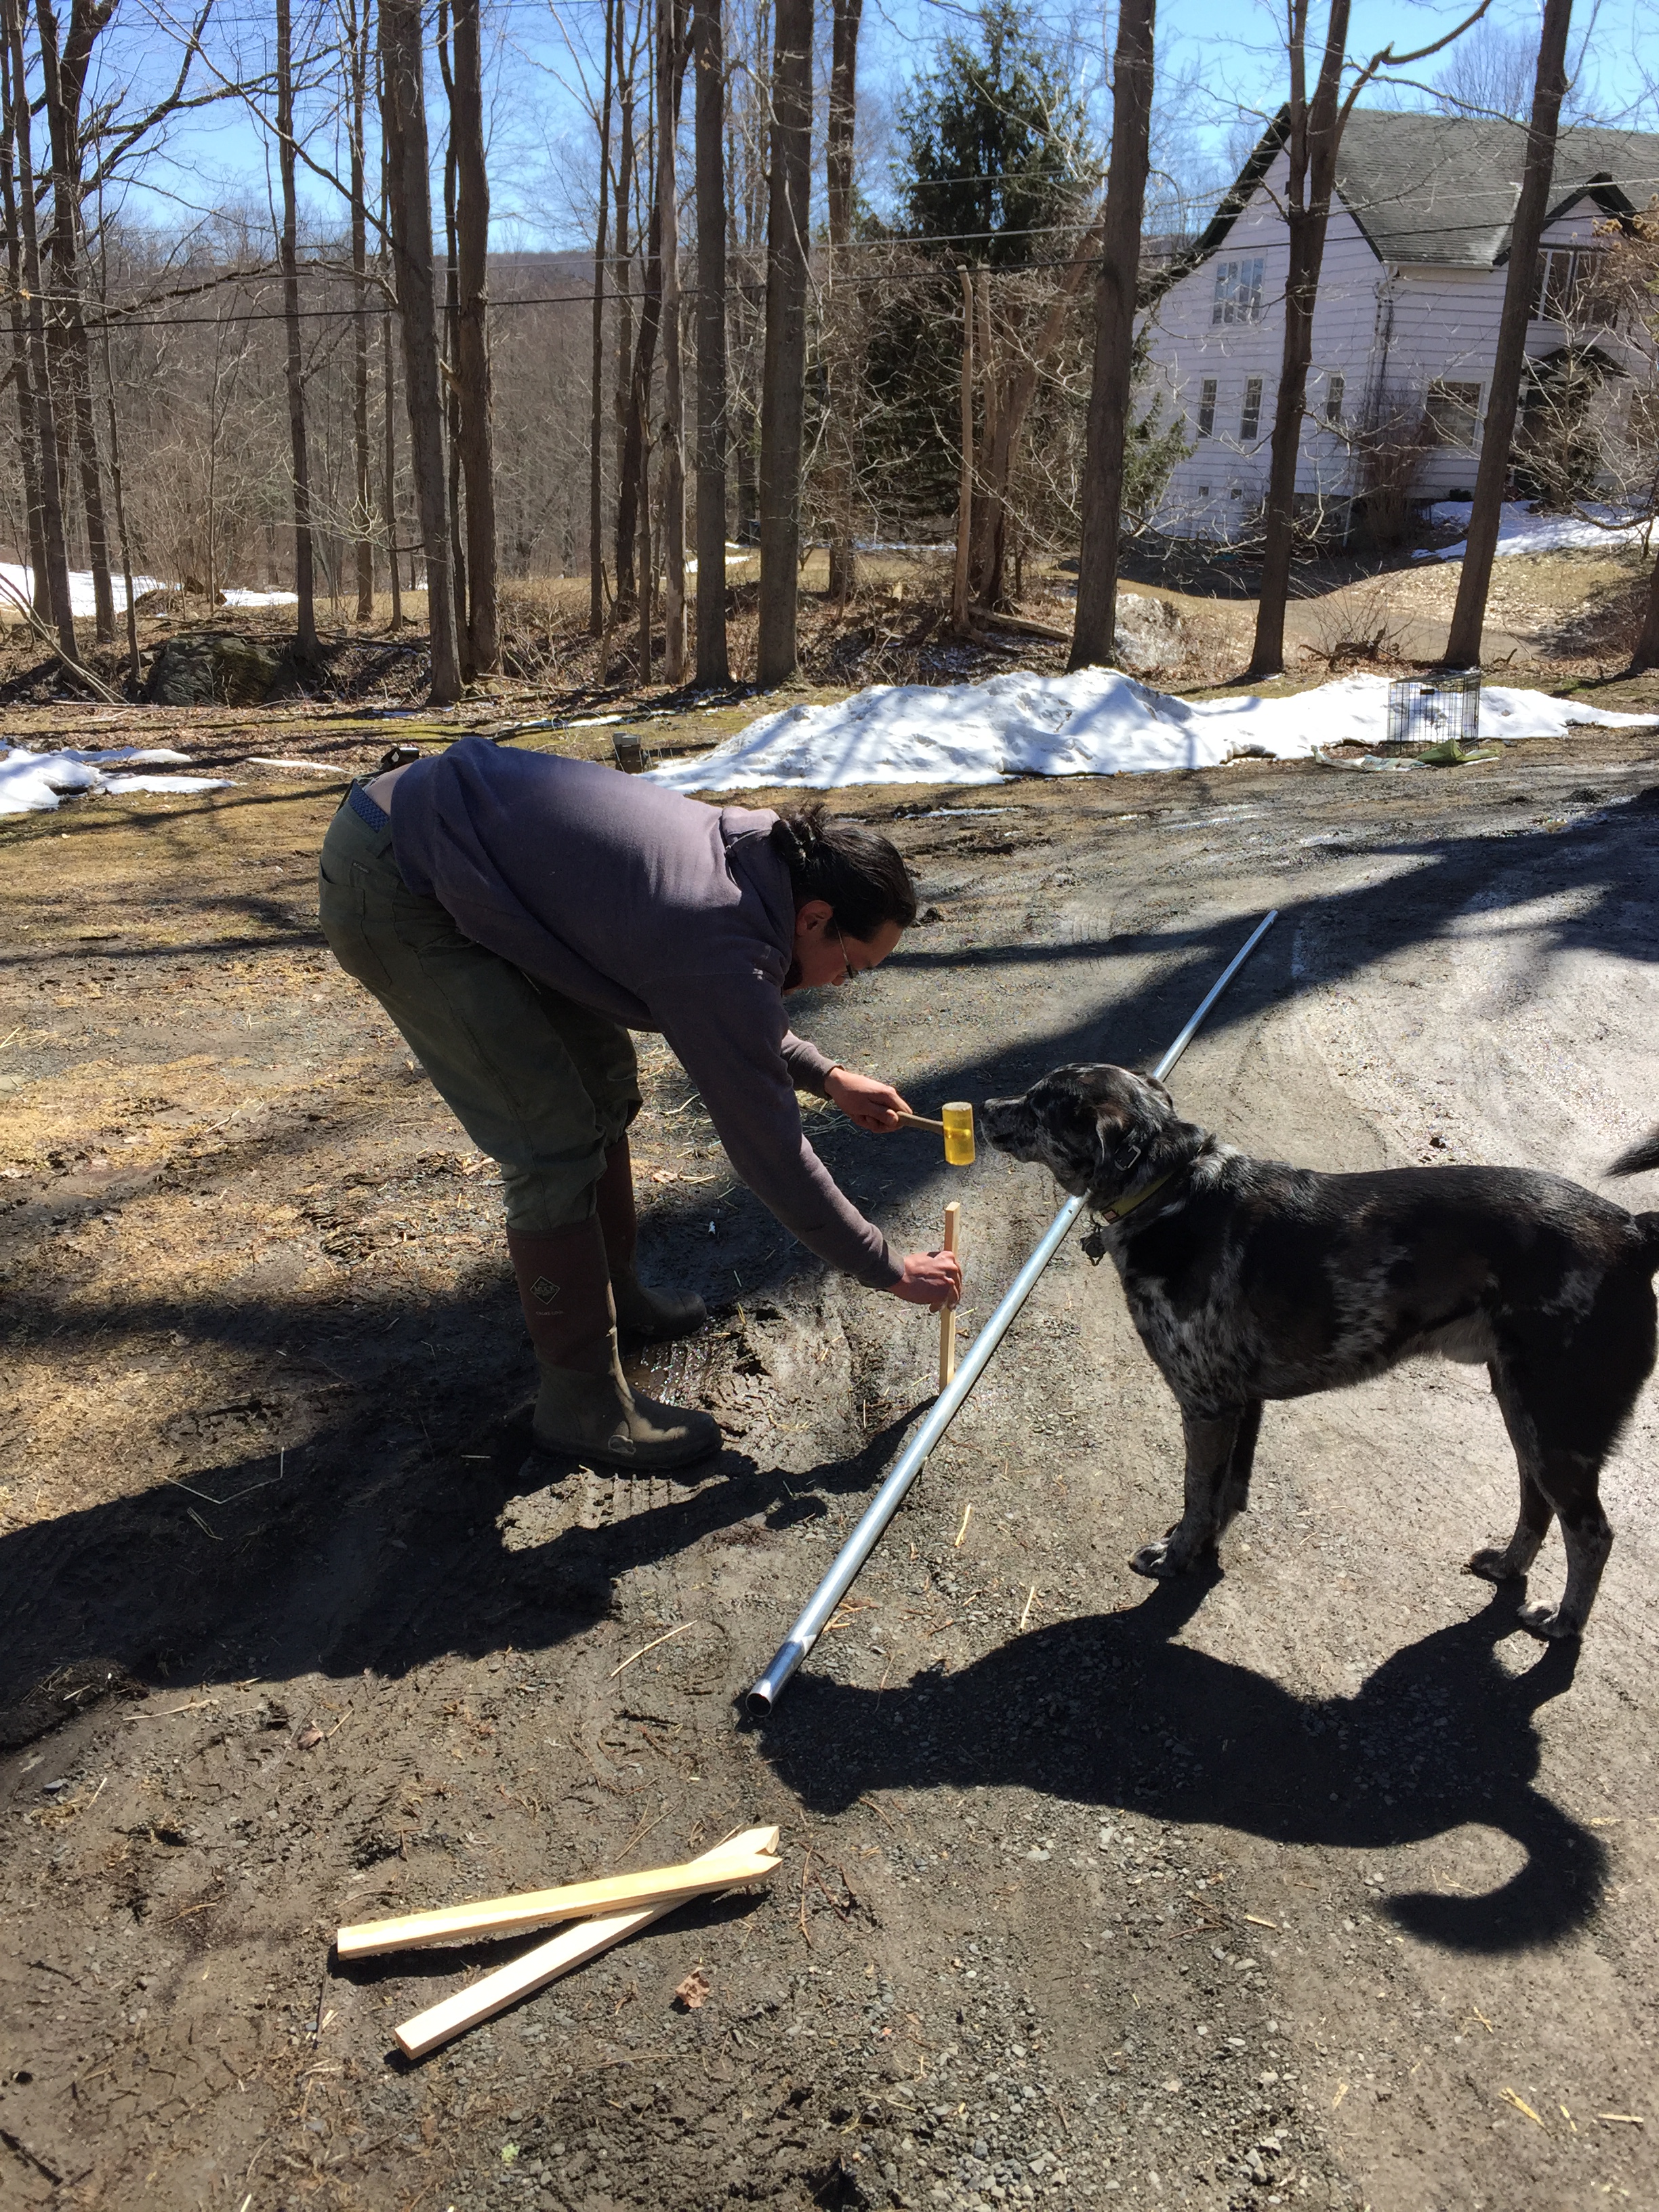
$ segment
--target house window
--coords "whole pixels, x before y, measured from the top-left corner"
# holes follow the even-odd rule
[[[1263,319],[1262,294],[1263,259],[1226,261],[1217,265],[1212,325],[1230,325],[1255,323]]]
[[[1429,386],[1425,411],[1435,446],[1472,451],[1477,443],[1481,386],[1478,382],[1435,381]]]
[[[1201,438],[1211,436],[1213,433],[1218,390],[1218,380],[1212,378],[1201,380],[1197,418],[1197,435]]]
[[[1252,377],[1246,380],[1239,434],[1241,442],[1251,441],[1258,438],[1263,385],[1261,377]]]
[[[1346,379],[1342,374],[1328,375],[1326,381],[1324,413],[1327,427],[1338,429],[1342,426]]]
[[[1539,252],[1532,310],[1535,319],[1565,321],[1586,305],[1584,295],[1593,290],[1601,254],[1600,249],[1547,248]]]

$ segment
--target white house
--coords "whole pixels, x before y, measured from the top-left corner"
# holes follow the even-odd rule
[[[1347,125],[1325,249],[1297,483],[1298,495],[1343,514],[1376,493],[1391,465],[1412,498],[1470,495],[1507,274],[1510,224],[1521,177],[1526,134],[1520,125],[1406,112],[1356,109]],[[1236,536],[1259,510],[1267,489],[1269,444],[1281,353],[1289,235],[1282,214],[1287,166],[1283,116],[1266,134],[1212,222],[1142,319],[1150,373],[1194,450],[1174,471],[1157,522],[1175,534]],[[1527,349],[1546,391],[1554,362],[1589,361],[1613,391],[1623,423],[1650,424],[1651,358],[1628,333],[1589,327],[1594,264],[1608,219],[1646,209],[1659,193],[1659,136],[1582,127],[1560,132]]]

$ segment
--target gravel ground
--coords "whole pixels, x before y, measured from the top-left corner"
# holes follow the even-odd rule
[[[1350,1393],[1268,1409],[1254,1503],[1214,1577],[1150,1587],[1126,1560],[1173,1516],[1179,1425],[1105,1271],[1065,1247],[823,1644],[761,1730],[738,1705],[930,1395],[933,1324],[806,1265],[732,1178],[684,1079],[654,1047],[637,1144],[651,1266],[709,1296],[714,1319],[657,1377],[720,1413],[729,1449],[687,1484],[563,1474],[521,1487],[527,1359],[495,1231],[491,1175],[316,939],[310,865],[333,797],[277,779],[202,802],[96,800],[7,825],[0,1240],[8,1347],[1,1382],[0,2197],[18,2205],[574,2212],[670,2206],[1305,2205],[1423,2212],[1659,2202],[1654,2134],[1653,1393],[1606,1484],[1618,1542],[1583,1651],[1535,1645],[1460,1561],[1510,1525],[1514,1466],[1479,1370],[1422,1363]],[[1281,918],[1174,1079],[1182,1109],[1251,1150],[1334,1168],[1487,1159],[1596,1173],[1655,1109],[1656,740],[1603,732],[1443,775],[1268,767],[974,793],[839,794],[910,851],[934,916],[872,981],[801,1006],[802,1030],[932,1105],[1007,1089],[1080,1056],[1149,1063],[1268,906]],[[670,1859],[775,1820],[784,1861],[768,1891],[689,1909],[416,2066],[395,2058],[390,2027],[514,1947],[334,1963],[338,1922]],[[819,1117],[826,1157],[898,1243],[933,1241],[945,1199],[963,1199],[969,1341],[1056,1203],[1039,1172],[991,1157],[953,1176],[921,1136],[872,1140]]]

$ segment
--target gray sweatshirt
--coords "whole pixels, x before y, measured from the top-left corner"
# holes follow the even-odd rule
[[[767,841],[776,816],[769,810],[708,806],[607,768],[468,738],[401,772],[390,795],[394,856],[410,889],[440,902],[469,938],[511,961],[532,978],[633,1030],[660,1032],[697,1087],[734,1170],[787,1229],[827,1263],[874,1288],[888,1288],[902,1275],[882,1235],[847,1200],[804,1138],[795,1090],[823,1094],[831,1061],[790,1030],[781,991],[792,957],[794,902],[788,867]]]

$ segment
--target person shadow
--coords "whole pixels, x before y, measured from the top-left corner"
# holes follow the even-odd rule
[[[165,1482],[0,1534],[0,1751],[19,1747],[110,1695],[139,1694],[154,1684],[198,1689],[258,1671],[274,1682],[317,1668],[343,1677],[369,1669],[396,1675],[448,1656],[478,1657],[507,1643],[549,1650],[585,1634],[617,1607],[621,1577],[678,1556],[703,1540],[752,1543],[831,1516],[837,1500],[870,1489],[918,1411],[895,1415],[843,1455],[788,1473],[733,1447],[667,1481],[623,1479],[623,1518],[586,1526],[575,1516],[585,1479],[575,1462],[529,1455],[529,1417],[490,1419],[478,1429],[459,1482],[452,1455],[414,1452],[353,1425],[283,1453],[227,1457],[184,1483]],[[501,1523],[518,1499],[540,1490],[554,1528],[544,1539],[510,1547]]]
[[[762,1748],[781,1779],[818,1814],[837,1813],[878,1789],[1018,1787],[1088,1807],[1228,1829],[1282,1844],[1376,1851],[1427,1841],[1470,1822],[1502,1832],[1524,1854],[1518,1870],[1484,1896],[1419,1890],[1394,1897],[1386,1906],[1398,1926],[1454,1951],[1500,1954],[1558,1941],[1590,1919],[1607,1882],[1607,1855],[1599,1839],[1539,1790],[1538,1708],[1571,1686],[1577,1646],[1553,1643],[1525,1670],[1511,1673],[1498,1650],[1516,1632],[1517,1597],[1499,1590],[1484,1609],[1391,1655],[1350,1697],[1302,1698],[1263,1674],[1176,1641],[1214,1578],[1196,1575],[1159,1585],[1136,1607],[1036,1629],[953,1673],[929,1668],[902,1686],[866,1690],[805,1673],[765,1724]]]

